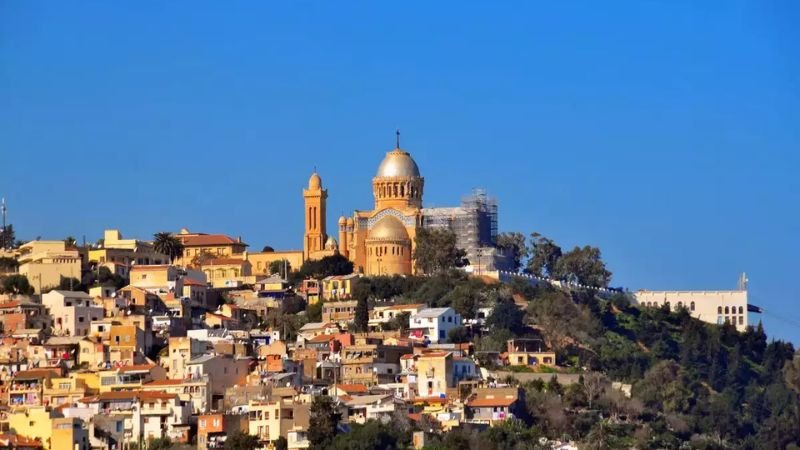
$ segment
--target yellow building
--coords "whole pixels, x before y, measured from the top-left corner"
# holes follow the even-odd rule
[[[327,191],[323,189],[321,177],[315,172],[309,179],[308,188],[303,191],[305,203],[305,216],[304,253],[309,258],[315,259],[325,255],[328,250],[324,244],[337,245],[338,252],[352,261],[357,271],[371,275],[411,274],[415,271],[412,256],[415,246],[414,239],[418,228],[422,226],[422,201],[424,180],[416,163],[409,153],[399,148],[399,137],[396,148],[385,155],[372,182],[372,189],[375,202],[372,211],[355,211],[351,217],[341,217],[338,221],[338,244],[325,234],[325,202],[327,198]]]
[[[269,268],[271,263],[275,261],[281,261],[285,260],[289,263],[290,270],[298,270],[302,265],[304,261],[304,255],[302,250],[287,250],[285,251],[257,252],[253,253],[248,252],[246,257],[251,265],[251,270],[253,275],[271,275]]]
[[[184,251],[183,255],[176,259],[175,264],[183,266],[193,266],[197,264],[204,258],[230,258],[245,259],[243,255],[248,245],[239,238],[235,239],[225,235],[219,234],[193,233],[184,228],[176,236],[182,243],[184,247]]]
[[[168,264],[170,259],[165,255],[156,252],[152,243],[133,239],[124,239],[119,230],[109,229],[104,231],[104,236],[102,245],[98,248],[93,248],[89,250],[88,257],[89,261],[94,261],[102,265],[111,264],[123,264],[129,266],[133,265]]]
[[[78,250],[74,248],[67,248],[64,241],[31,241],[19,247],[19,273],[26,276],[37,294],[46,288],[59,286],[62,277],[81,279],[81,259]]]

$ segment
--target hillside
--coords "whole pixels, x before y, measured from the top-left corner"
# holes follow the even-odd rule
[[[429,278],[365,278],[356,289],[355,296],[412,302],[432,298],[432,306],[452,306],[465,317],[471,317],[479,307],[495,307],[484,332],[464,337],[475,342],[477,351],[502,351],[507,338],[540,335],[556,352],[560,372],[582,374],[582,382],[566,386],[559,384],[556,376],[549,382],[531,382],[521,385],[525,392],[528,417],[480,433],[464,429],[449,432],[438,441],[435,448],[537,448],[539,438],[572,440],[582,443],[581,448],[721,448],[766,449],[796,448],[800,440],[800,362],[791,344],[779,341],[768,342],[760,324],[740,334],[734,327],[710,325],[690,317],[686,311],[671,312],[665,309],[638,308],[623,293],[606,300],[585,291],[566,291],[548,287],[533,287],[521,279],[506,285],[489,284],[456,273]],[[633,385],[630,398],[610,387],[612,381]],[[513,300],[516,295],[528,301],[523,312]]]

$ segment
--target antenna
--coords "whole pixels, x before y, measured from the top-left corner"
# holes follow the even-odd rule
[[[7,235],[6,221],[7,213],[7,209],[4,196],[0,201],[0,210],[2,214],[2,227],[0,230],[0,236],[2,236],[2,240],[0,240],[0,249],[6,249]]]
[[[737,285],[738,290],[742,291],[746,291],[748,287],[748,284],[749,280],[747,277],[745,272],[741,272]]]
[[[400,130],[398,129],[396,129],[396,149],[400,149]]]

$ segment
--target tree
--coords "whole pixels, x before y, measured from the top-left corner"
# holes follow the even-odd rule
[[[369,314],[368,301],[362,298],[357,300],[356,310],[355,311],[354,324],[356,331],[363,332],[369,331],[368,330]]]
[[[0,249],[9,249],[17,247],[15,233],[13,225],[7,224],[4,229],[0,226]]]
[[[73,248],[77,247],[77,240],[72,236],[68,236],[64,239],[65,247],[68,248]]]
[[[469,342],[469,334],[466,328],[461,326],[450,329],[448,332],[448,338],[449,342],[454,343],[462,343]]]
[[[324,450],[331,447],[336,436],[338,424],[341,417],[331,397],[327,396],[316,396],[313,401],[310,410],[310,421],[308,431],[308,438],[311,450]]]
[[[423,273],[429,275],[442,273],[454,268],[464,265],[464,258],[466,254],[463,250],[456,247],[456,236],[453,231],[445,229],[432,229],[422,228],[417,231],[415,239],[416,247],[413,254],[417,269]]]
[[[18,261],[14,258],[8,257],[2,256],[4,257],[0,257],[0,272],[10,272],[18,270],[19,265]]]
[[[353,273],[353,263],[345,257],[337,253],[333,255],[324,257],[318,260],[307,260],[296,273],[296,277],[300,280],[309,278],[321,279],[332,275],[347,275]]]
[[[236,431],[227,437],[224,444],[224,450],[254,450],[261,446],[258,437],[250,435],[241,431]]]
[[[491,330],[505,329],[516,335],[520,334],[524,328],[523,319],[523,314],[511,298],[501,298],[495,304],[491,314],[486,320],[486,324]]]
[[[268,245],[266,245],[262,248],[262,252],[265,253],[270,253],[275,251],[274,248]]]
[[[353,424],[350,432],[336,436],[330,448],[336,450],[367,450],[376,449],[391,450],[408,448],[411,440],[408,430],[399,427],[393,422],[389,424],[384,424],[373,420],[371,420],[362,425],[358,424]]]
[[[612,275],[606,268],[605,264],[602,260],[600,251],[597,247],[585,246],[581,248],[577,247],[563,255],[557,260],[554,276],[556,278],[584,285],[602,287],[607,287]]]
[[[503,250],[506,254],[510,256],[512,260],[513,271],[516,272],[521,268],[522,260],[528,256],[528,251],[525,240],[525,235],[518,232],[505,232],[497,235],[497,247]]]
[[[151,438],[148,443],[147,448],[149,450],[168,450],[172,448],[173,444],[169,437],[165,437],[163,438]]]
[[[591,409],[593,404],[594,400],[598,398],[606,388],[606,386],[610,384],[607,378],[602,373],[592,372],[583,376],[583,385],[586,395],[589,408]]]
[[[562,254],[561,248],[551,240],[538,233],[534,232],[530,238],[530,245],[527,252],[530,257],[527,266],[527,271],[534,275],[542,277],[552,277],[555,271],[557,263]]]
[[[2,279],[2,293],[15,294],[30,295],[34,293],[34,288],[30,285],[29,281],[25,275],[17,274],[13,274]]]
[[[175,259],[183,254],[184,247],[182,241],[172,233],[168,232],[159,232],[154,234],[154,241],[153,245],[155,250],[160,253],[169,257],[172,264]]]
[[[276,274],[282,278],[287,280],[288,275],[291,270],[291,265],[288,260],[284,259],[270,261],[269,268],[269,274]]]

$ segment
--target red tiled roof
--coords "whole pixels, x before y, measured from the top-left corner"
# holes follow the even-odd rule
[[[141,364],[137,365],[131,365],[120,367],[118,370],[119,373],[131,372],[142,371],[148,371],[157,366],[154,364]]]
[[[9,308],[18,307],[21,303],[21,302],[17,300],[12,300],[14,301],[3,302],[5,303],[0,303],[0,308]]]
[[[420,354],[419,353],[419,357],[424,358],[435,358],[444,357],[448,355],[448,353],[446,352],[425,352]]]
[[[346,392],[349,394],[352,393],[365,393],[369,391],[365,385],[357,384],[337,384],[336,386],[337,388]]]
[[[43,447],[42,441],[27,437],[16,434],[8,434],[4,433],[0,435],[0,446],[5,447],[11,448],[26,447],[37,447],[39,448]]]
[[[418,397],[413,400],[416,403],[446,403],[448,402],[447,398],[437,397]]]
[[[32,369],[28,370],[20,371],[14,374],[14,379],[21,379],[25,378],[30,379],[41,378],[45,378],[49,375],[56,376],[60,376],[60,372],[59,369]]]
[[[184,286],[196,286],[207,287],[207,284],[201,282],[193,279],[191,278],[183,278],[183,282]]]
[[[220,234],[195,234],[191,235],[176,235],[182,242],[185,247],[202,246],[225,245],[239,244],[244,245],[248,245],[241,242],[241,243],[234,239],[228,236]]]
[[[335,336],[326,334],[321,334],[309,340],[310,343],[319,343],[328,342],[335,339]]]
[[[505,396],[498,398],[478,398],[471,400],[467,402],[467,406],[474,407],[491,407],[500,406],[507,407],[513,404],[518,398],[508,398]]]

